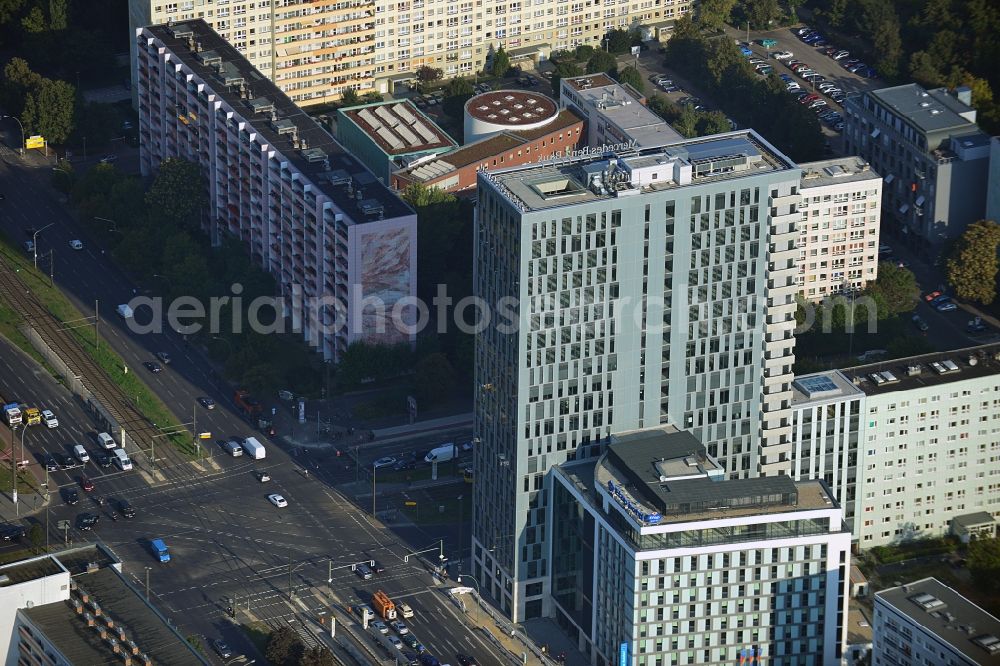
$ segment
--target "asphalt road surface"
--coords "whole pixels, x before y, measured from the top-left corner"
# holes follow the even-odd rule
[[[250,650],[246,640],[234,630],[225,612],[232,599],[242,609],[248,601],[253,615],[274,625],[292,619],[301,608],[313,609],[334,602],[325,596],[330,566],[335,567],[329,588],[338,604],[367,603],[374,589],[383,589],[392,597],[409,601],[418,616],[407,622],[429,650],[447,664],[458,651],[473,653],[482,664],[500,664],[500,658],[463,626],[419,557],[402,562],[408,552],[437,542],[408,544],[337,493],[322,477],[303,474],[301,462],[264,439],[269,455],[261,461],[217,455],[201,462],[159,463],[154,483],[138,472],[116,473],[100,469],[93,462],[70,472],[54,472],[53,487],[79,485],[78,474],[93,477],[97,488],[70,507],[53,494],[48,510],[35,517],[48,525],[50,541],[102,539],[123,559],[125,571],[143,586],[148,572],[150,592],[185,633],[213,638],[222,634],[237,651]],[[15,243],[24,240],[24,229],[54,225],[37,236],[40,256],[53,250],[55,280],[86,316],[101,312],[101,334],[182,421],[197,420],[196,431],[209,431],[216,437],[252,434],[249,425],[231,409],[230,387],[219,385],[200,356],[172,331],[138,336],[127,331],[114,308],[132,297],[132,284],[66,212],[48,185],[49,170],[27,168],[9,154],[0,163],[0,176],[6,200],[1,203],[0,227]],[[59,418],[80,422],[44,434],[32,429],[25,442],[33,457],[80,442],[93,449],[92,425],[69,405],[73,399],[60,388],[38,380],[39,369],[13,362],[4,372],[10,391],[23,400],[56,405]],[[350,570],[352,562],[379,559],[388,570],[374,581],[363,581]],[[171,549],[172,562],[161,564],[149,553],[148,540],[162,537]],[[174,360],[161,373],[151,374],[141,366],[159,351],[168,351]],[[137,518],[111,520],[112,500],[126,499],[137,509]],[[79,532],[74,521],[86,510],[102,516],[94,531]],[[285,496],[290,506],[279,510],[265,499],[273,491]],[[205,410],[194,402],[201,394],[215,398],[217,409]],[[273,480],[262,484],[252,476],[253,469],[267,469]],[[84,242],[82,251],[69,248],[72,238]],[[56,529],[63,520],[72,521],[69,530]],[[99,506],[93,496],[110,498]],[[289,603],[289,588],[298,601]]]

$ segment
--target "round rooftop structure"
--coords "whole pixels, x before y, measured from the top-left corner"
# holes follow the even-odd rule
[[[517,131],[534,129],[545,126],[556,118],[559,112],[556,102],[548,96],[533,92],[518,90],[498,90],[484,93],[471,98],[465,103],[464,122],[464,143],[471,143],[503,131],[513,130]]]

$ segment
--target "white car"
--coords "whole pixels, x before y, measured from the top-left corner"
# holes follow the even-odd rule
[[[90,461],[89,455],[86,450],[82,445],[77,444],[73,448],[73,452],[76,458],[82,463],[86,463]]]
[[[69,242],[70,247],[74,250],[83,250],[83,242],[77,239],[74,239]]]
[[[776,59],[780,61],[792,59],[794,56],[793,52],[789,51],[779,51],[772,54],[772,58]]]
[[[58,427],[59,423],[57,418],[51,410],[46,409],[41,412],[42,419],[45,424],[49,428],[54,428]]]
[[[278,494],[270,494],[267,499],[278,508],[283,508],[288,506],[288,502],[286,500],[282,495]]]

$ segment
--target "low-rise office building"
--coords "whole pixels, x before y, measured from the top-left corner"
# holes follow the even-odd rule
[[[383,184],[390,185],[392,172],[410,165],[431,160],[436,156],[452,151],[457,147],[456,142],[411,102],[406,100],[384,102],[337,109],[337,139],[350,153],[364,164]]]
[[[560,84],[560,107],[571,109],[585,120],[587,128],[587,146],[598,151],[604,146],[624,146],[637,148],[656,147],[683,141],[683,137],[661,117],[646,107],[646,98],[638,91],[626,84],[621,84],[604,74],[594,74],[584,76],[562,78]]]
[[[794,481],[788,476],[726,480],[726,471],[690,433],[665,428],[614,435],[601,458],[567,462],[554,468],[551,508],[552,550],[551,586],[557,620],[595,665],[652,666],[659,664],[734,664],[749,656],[774,665],[838,663],[845,645],[850,541],[838,504],[823,481]]]
[[[333,362],[338,360],[351,342],[406,343],[415,339],[413,307],[399,305],[416,294],[416,214],[289,98],[201,20],[143,28],[138,36],[138,70],[140,165],[144,176],[151,176],[165,159],[179,158],[198,163],[206,176],[209,202],[204,223],[215,243],[225,234],[243,241],[254,263],[268,271],[276,278],[292,328]]]
[[[73,666],[85,664],[161,664],[165,666],[199,666],[209,664],[143,595],[130,584],[121,572],[121,562],[104,546],[97,544],[70,548],[0,566],[0,634],[8,638],[0,641],[0,662],[6,665]]]
[[[872,650],[870,663],[874,666],[910,666],[925,665],[970,666],[1000,666],[1000,620],[981,608],[959,593],[934,578],[926,579],[880,591],[875,595]]]
[[[968,224],[983,217],[986,204],[987,176],[990,158],[990,138],[975,125],[976,112],[971,105],[971,90],[963,87],[951,94],[944,88],[926,90],[915,83],[855,94],[845,101],[844,149],[846,153],[861,156],[884,178],[884,221],[894,221],[900,231],[925,246],[936,246],[960,235]]]
[[[818,300],[850,289],[859,290],[877,277],[882,188],[882,177],[859,157],[843,157],[798,165],[803,169],[800,209],[803,213],[798,245],[799,256],[797,282],[801,295],[810,300]]]
[[[412,184],[419,184],[455,193],[475,191],[479,171],[519,166],[569,154],[578,148],[583,138],[583,121],[570,110],[560,110],[553,122],[531,130],[505,131],[475,142],[467,144],[453,151],[415,165],[395,171],[392,176],[392,188],[401,190]]]

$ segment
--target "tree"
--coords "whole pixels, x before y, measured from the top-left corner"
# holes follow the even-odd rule
[[[265,651],[265,658],[275,666],[292,665],[301,652],[301,643],[294,632],[290,627],[280,627],[270,634]]]
[[[627,30],[620,28],[615,28],[607,32],[604,39],[607,39],[607,50],[613,54],[622,54],[628,52],[632,44],[632,37]]]
[[[28,535],[31,546],[34,551],[38,552],[44,549],[46,536],[45,531],[41,524],[36,522],[32,524],[31,528],[29,530]]]
[[[458,77],[449,80],[444,87],[445,98],[442,102],[442,109],[446,115],[457,119],[461,118],[464,112],[465,103],[474,95],[474,90],[472,82],[463,77]]]
[[[352,88],[347,88],[342,93],[340,99],[341,105],[347,107],[357,105],[359,102],[359,97],[356,90]]]
[[[6,111],[13,115],[20,117],[23,111],[26,98],[29,92],[37,88],[41,83],[43,77],[32,70],[27,61],[21,58],[13,57],[4,68],[4,73],[2,91],[2,103]]]
[[[456,197],[449,193],[436,187],[429,187],[419,183],[415,183],[408,186],[402,193],[402,198],[413,207],[418,209],[436,204],[447,203],[453,203],[457,201]]]
[[[613,74],[617,68],[617,59],[609,53],[603,50],[593,51],[593,53],[586,65],[586,73],[590,74],[599,73],[604,73]]]
[[[1000,591],[1000,539],[995,538],[971,540],[968,549],[968,567],[974,581],[982,591],[994,594]]]
[[[697,136],[706,136],[731,131],[732,129],[726,115],[719,111],[712,111],[698,114],[698,119],[696,125]]]
[[[618,76],[619,83],[630,85],[640,93],[644,93],[645,84],[642,75],[636,67],[632,66],[628,66],[621,70]]]
[[[66,29],[68,24],[68,0],[49,0],[49,29],[53,31],[62,31]]]
[[[414,395],[420,404],[427,405],[437,404],[451,397],[455,383],[455,372],[447,357],[442,353],[435,353],[426,356],[417,363],[414,369],[413,382]],[[474,322],[466,322],[470,325],[474,325]]]
[[[585,61],[590,59],[596,51],[594,47],[586,44],[579,44],[575,50],[575,58],[580,61]]]
[[[722,28],[724,24],[729,22],[733,10],[737,4],[737,0],[702,0],[697,6],[697,24],[701,27],[706,29],[717,30]]]
[[[175,227],[185,227],[191,230],[200,230],[201,210],[208,202],[204,176],[199,165],[179,158],[167,158],[160,166],[152,185],[146,195],[146,202],[151,215]]]
[[[969,225],[957,242],[954,250],[947,262],[947,278],[960,298],[985,304],[992,303],[996,296],[996,281],[998,270],[997,250],[1000,243],[1000,224],[993,221],[982,220]]]
[[[27,15],[22,18],[21,25],[25,32],[36,34],[46,31],[46,18],[44,13],[40,7],[36,6],[30,9]]]
[[[375,91],[369,91],[364,94],[361,98],[361,103],[366,104],[378,103],[384,101],[382,93]]]
[[[781,18],[782,11],[777,0],[744,0],[743,5],[743,9],[752,27],[759,29],[768,29],[771,23]]]
[[[878,275],[876,280],[867,284],[864,293],[875,301],[877,318],[881,320],[893,317],[901,313],[910,311],[916,306],[919,296],[919,287],[913,273],[908,269],[899,267],[895,262],[881,262],[878,267]]]
[[[435,68],[427,65],[423,65],[416,72],[416,76],[419,82],[428,83],[440,80],[443,76],[443,70],[439,68]]]
[[[579,66],[574,63],[562,61],[556,64],[551,80],[553,95],[558,99],[560,92],[562,78],[570,78],[582,75],[584,73]]]
[[[302,659],[301,666],[336,666],[336,662],[332,653],[326,646],[316,646],[304,652]]]
[[[41,84],[34,90],[29,92],[25,99],[25,105],[21,117],[26,134],[40,134],[53,144],[63,144],[72,132],[74,123],[75,89],[65,81],[42,79]]]
[[[909,73],[911,78],[918,83],[926,87],[935,87],[940,85],[944,82],[944,77],[937,65],[937,63],[931,55],[925,51],[918,51],[911,54],[909,65]]]
[[[493,54],[490,69],[491,73],[498,78],[502,78],[506,76],[511,67],[511,62],[508,55],[502,46]]]
[[[24,5],[25,0],[0,0],[0,25],[6,25],[20,12]]]

